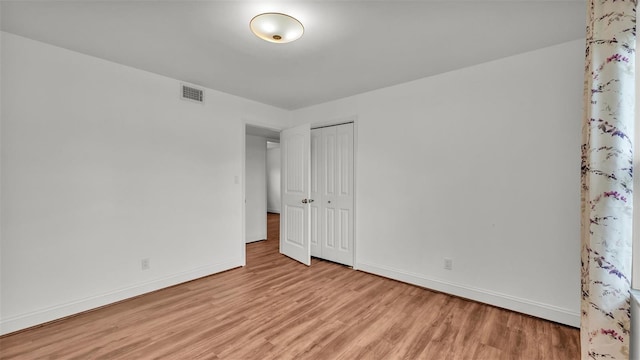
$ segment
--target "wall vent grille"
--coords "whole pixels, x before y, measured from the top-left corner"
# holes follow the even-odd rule
[[[182,84],[181,87],[181,98],[185,100],[194,101],[194,102],[203,103],[204,101],[204,90],[200,89],[190,86]]]

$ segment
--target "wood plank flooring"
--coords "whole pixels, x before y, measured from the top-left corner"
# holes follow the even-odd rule
[[[247,245],[247,266],[172,287],[56,322],[0,338],[0,359],[322,359],[526,359],[579,359],[579,331],[573,328],[357,271],[315,258],[309,268],[278,254],[278,214],[269,214],[268,240]]]

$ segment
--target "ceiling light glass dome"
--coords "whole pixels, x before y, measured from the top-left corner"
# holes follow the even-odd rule
[[[257,36],[263,40],[275,43],[286,43],[294,41],[300,38],[304,32],[304,28],[301,22],[294,18],[288,15],[280,13],[264,13],[254,17],[251,21],[250,24],[251,31]]]

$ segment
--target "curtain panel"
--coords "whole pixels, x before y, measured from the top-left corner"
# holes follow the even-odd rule
[[[582,296],[581,305],[581,345],[582,359],[629,359],[631,266],[632,262],[633,180],[633,146],[636,96],[635,87],[636,0],[588,0],[584,97],[585,103],[583,129],[581,176],[581,281]]]

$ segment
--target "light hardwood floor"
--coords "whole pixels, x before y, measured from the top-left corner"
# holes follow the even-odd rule
[[[0,359],[341,359],[484,359],[488,360],[513,359],[579,359],[579,331],[573,328],[357,271],[315,258],[309,268],[278,254],[278,215],[270,214],[268,240],[247,245],[247,266],[172,287],[56,322],[0,338]]]

